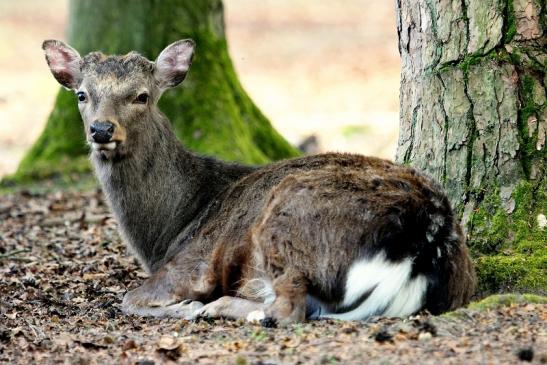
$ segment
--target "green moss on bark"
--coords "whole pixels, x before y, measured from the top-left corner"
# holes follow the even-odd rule
[[[541,7],[540,20],[533,14],[524,22],[516,17],[535,9],[524,9],[526,2],[502,1],[461,2],[461,23],[433,21],[430,27],[411,27],[424,19],[415,8],[429,9],[431,14],[449,14],[457,9],[448,3],[435,3],[435,12],[431,11],[432,2],[398,1],[399,46],[403,62],[401,92],[401,133],[397,159],[411,165],[424,168],[434,176],[441,176],[456,211],[466,224],[468,239],[479,277],[479,296],[501,291],[526,291],[547,293],[546,251],[547,228],[540,229],[536,220],[539,214],[547,214],[547,200],[545,196],[547,171],[547,150],[545,146],[546,96],[546,53],[542,38],[518,33],[520,25],[545,32],[545,1],[535,0]],[[416,59],[428,60],[439,46],[437,26],[450,31],[441,44],[443,54],[457,55],[437,64],[432,71],[428,62],[416,63]],[[439,133],[428,133],[429,129],[442,129],[444,125],[444,141],[440,142]],[[459,75],[461,70],[464,79],[457,83],[447,75]],[[442,81],[441,87],[432,81],[431,72]],[[413,47],[408,47],[409,39],[417,40]]]
[[[514,305],[533,304],[547,304],[547,297],[533,294],[522,294],[513,293],[509,294],[499,294],[491,295],[483,299],[471,303],[465,308],[460,308],[454,311],[443,313],[440,318],[458,320],[469,316],[469,310],[476,311],[481,311],[494,310],[501,307]]]
[[[92,2],[70,1],[69,43],[84,54],[94,50],[100,50],[109,54],[123,54],[134,49],[153,60],[167,44],[183,38],[191,38],[196,41],[197,47],[193,65],[187,78],[182,87],[166,92],[160,103],[160,108],[170,119],[178,138],[190,149],[202,153],[251,164],[260,164],[283,158],[297,156],[299,152],[278,134],[244,91],[238,80],[228,53],[224,32],[222,1],[218,0],[166,0],[159,3],[146,0],[97,0]],[[59,92],[53,111],[40,138],[26,155],[13,179],[20,181],[73,172],[90,171],[85,157],[87,153],[82,125],[73,93],[64,90]]]
[[[547,228],[541,228],[537,220],[538,214],[545,214],[547,210],[546,183],[540,183],[522,182],[511,195],[515,202],[515,208],[511,215],[507,213],[501,203],[498,189],[494,189],[486,195],[478,209],[474,212],[469,223],[470,247],[475,260],[479,284],[479,293],[483,294],[503,291],[547,293]]]
[[[546,161],[547,157],[547,150],[544,148],[537,149],[537,145],[540,131],[539,126],[540,115],[542,111],[546,106],[545,90],[539,81],[530,74],[524,74],[520,81],[520,94],[521,106],[518,119],[520,135],[519,136],[523,156],[522,160],[523,168],[528,177],[532,174],[531,168],[534,162]],[[531,132],[530,128],[534,129]]]
[[[547,158],[547,150],[543,147],[538,148],[538,142],[544,133],[540,126],[545,106],[545,90],[541,82],[545,74],[545,69],[539,66],[528,54],[535,50],[529,45],[521,45],[508,48],[498,47],[485,54],[469,54],[458,61],[443,65],[440,71],[456,67],[462,70],[468,86],[470,67],[485,62],[492,61],[499,65],[510,63],[518,73],[518,140],[519,144],[518,157],[522,167],[522,179],[512,195],[515,205],[514,210],[507,210],[507,205],[501,203],[499,183],[505,183],[496,176],[486,176],[480,188],[468,191],[469,198],[477,203],[468,223],[469,242],[476,265],[479,282],[478,295],[507,291],[547,293],[547,229],[540,229],[537,222],[537,215],[547,213],[547,206],[545,176],[545,162]],[[483,154],[468,154],[467,167],[468,175],[477,166],[481,167],[485,163]],[[514,11],[511,4],[507,7],[508,14],[506,36],[512,39],[511,28],[515,26],[513,17]],[[473,146],[477,137],[475,129],[471,129],[469,145]],[[459,212],[463,213],[465,201],[457,207]]]
[[[479,290],[480,294],[504,291],[525,292],[530,291],[540,293],[546,293],[547,283],[546,272],[545,267],[547,267],[547,254],[544,252],[536,251],[530,254],[508,253],[489,256],[485,256],[479,257],[476,261],[477,273],[480,285]]]
[[[516,28],[516,23],[513,0],[505,0],[505,15],[503,31],[503,39],[505,43],[509,43],[513,39],[516,34],[517,29]]]
[[[517,304],[523,304],[527,303],[536,304],[547,304],[547,297],[538,295],[530,294],[499,294],[497,295],[492,295],[481,300],[477,302],[470,303],[468,306],[468,309],[477,310],[484,310],[493,309],[497,308],[501,306],[507,306]]]

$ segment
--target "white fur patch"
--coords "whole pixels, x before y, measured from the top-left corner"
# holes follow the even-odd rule
[[[423,303],[423,299],[427,286],[427,280],[423,275],[419,275],[414,278],[407,281],[405,286],[397,293],[391,304],[383,314],[383,315],[393,317],[404,317],[412,314],[421,308]]]
[[[114,150],[116,147],[116,142],[102,143],[100,143],[92,142],[91,145],[94,150]]]
[[[343,302],[343,306],[350,306],[363,295],[372,290],[371,294],[357,308],[345,313],[324,313],[319,316],[344,320],[360,320],[376,314],[384,314],[392,316],[406,316],[418,310],[422,304],[427,282],[424,277],[420,276],[410,279],[412,268],[412,259],[408,258],[398,263],[389,262],[383,253],[381,253],[372,258],[366,258],[353,263],[348,273],[346,284],[346,289]]]
[[[262,310],[258,310],[250,312],[247,316],[246,319],[248,322],[259,322],[265,318],[265,312]]]
[[[380,282],[392,277],[404,275],[408,270],[407,265],[409,268],[412,262],[406,261],[399,263],[391,263],[387,261],[384,254],[381,253],[372,258],[367,258],[354,262],[349,270],[347,277],[345,294],[343,304],[345,306],[350,306],[364,294],[377,286]]]

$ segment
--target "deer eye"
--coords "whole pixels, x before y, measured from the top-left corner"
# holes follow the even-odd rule
[[[85,93],[82,91],[80,91],[76,93],[77,98],[79,102],[85,102],[87,98],[86,97]]]
[[[134,101],[134,103],[141,104],[145,104],[148,102],[149,96],[147,93],[142,93],[138,95]]]

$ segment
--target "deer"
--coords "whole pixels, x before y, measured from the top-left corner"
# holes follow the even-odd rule
[[[200,155],[186,149],[177,138],[168,119],[158,108],[157,103],[163,92],[182,83],[192,63],[196,43],[188,38],[171,43],[152,62],[135,51],[124,55],[106,55],[97,51],[81,57],[75,49],[60,41],[47,39],[42,45],[51,73],[61,85],[75,93],[90,151],[89,159],[118,225],[119,234],[149,275],[142,285],[126,293],[121,304],[122,311],[128,315],[194,319],[203,317],[269,321],[282,325],[316,319],[364,320],[372,316],[405,317],[423,310],[438,314],[467,304],[474,292],[476,278],[462,229],[441,186],[421,171],[378,158],[346,153],[328,153],[283,160],[260,166],[251,166]]]

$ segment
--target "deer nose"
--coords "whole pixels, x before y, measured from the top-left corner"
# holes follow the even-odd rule
[[[100,143],[106,143],[110,142],[114,131],[114,124],[108,121],[96,121],[91,124],[90,129],[91,136],[95,142]]]

